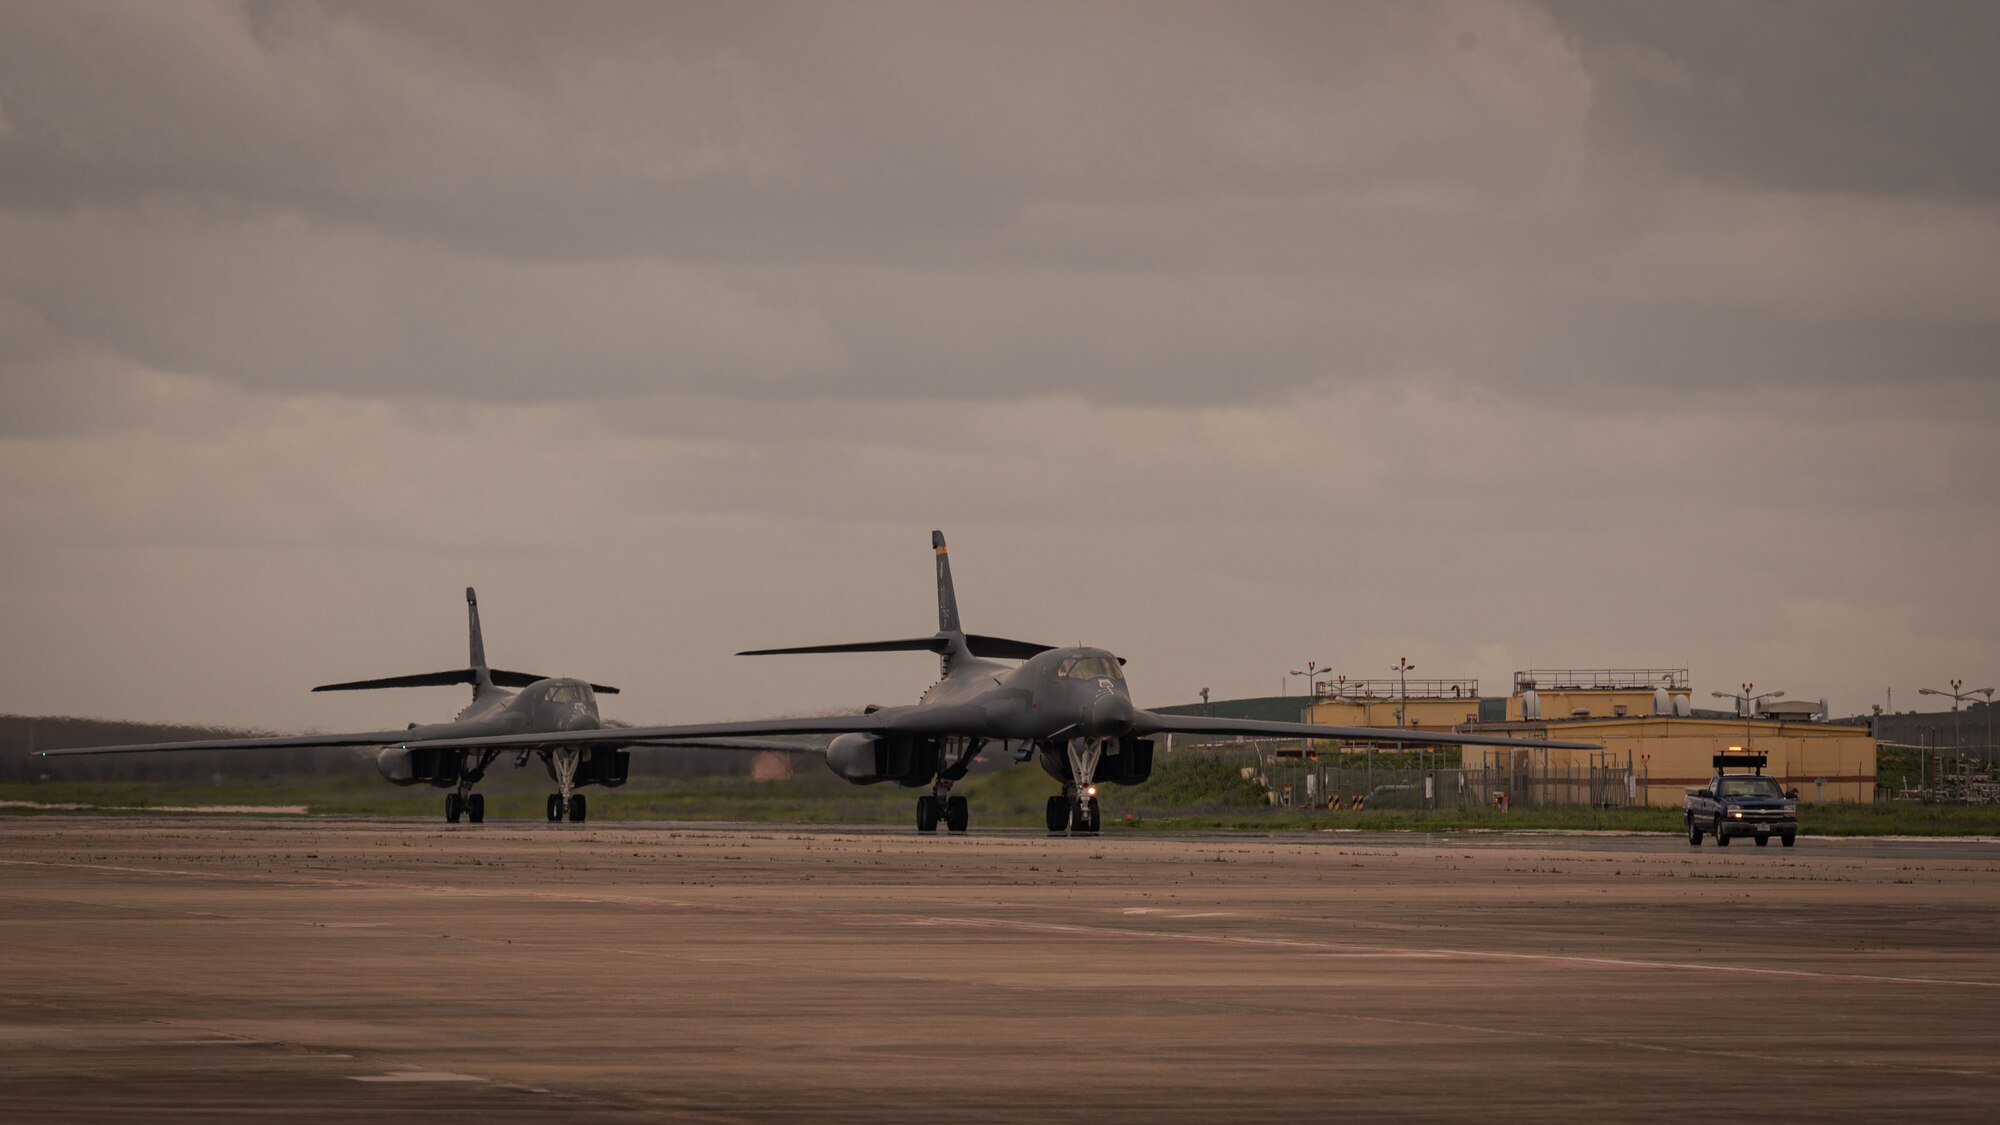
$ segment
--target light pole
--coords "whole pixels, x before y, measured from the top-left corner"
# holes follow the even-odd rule
[[[1399,673],[1399,694],[1398,725],[1399,729],[1405,726],[1407,705],[1406,673],[1415,669],[1415,665],[1408,662],[1406,658],[1399,657],[1399,663],[1390,669]]]
[[[1308,660],[1304,670],[1292,669],[1289,675],[1305,677],[1308,687],[1307,697],[1308,701],[1307,707],[1302,716],[1302,721],[1312,722],[1312,709],[1317,703],[1317,678],[1333,674],[1331,669],[1320,667],[1317,661]],[[1312,741],[1301,739],[1301,752],[1311,749]]]
[[[1785,693],[1781,690],[1752,694],[1754,683],[1746,682],[1741,685],[1742,695],[1723,692],[1711,692],[1713,697],[1733,699],[1742,707],[1746,721],[1746,737],[1744,751],[1748,754],[1752,748],[1753,733],[1752,724],[1756,703],[1769,699],[1782,697]]]
[[[1989,734],[1991,725],[1991,703],[1995,688],[1987,688],[1962,690],[1962,679],[1950,679],[1951,691],[1925,688],[1919,689],[1919,694],[1948,697],[1953,700],[1954,728],[1954,754],[1962,753],[1962,741],[1959,716],[1960,706],[1965,699],[1977,695],[1986,695],[1989,707],[1988,718]]]
[[[1307,661],[1303,671],[1292,669],[1293,677],[1306,677],[1306,699],[1320,699],[1320,677],[1329,677],[1334,674],[1334,669],[1323,669],[1317,661]]]
[[[1210,688],[1204,687],[1198,691],[1202,700],[1205,714],[1211,716],[1213,713],[1210,704]]]

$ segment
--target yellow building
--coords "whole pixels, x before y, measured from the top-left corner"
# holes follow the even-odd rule
[[[1507,701],[1506,718],[1510,721],[1529,721],[1539,719],[1594,718],[1657,715],[1691,716],[1692,702],[1688,668],[1671,669],[1532,669],[1515,673],[1514,691]]]
[[[1526,750],[1466,746],[1461,760],[1467,768],[1512,768],[1555,778],[1583,773],[1592,765],[1629,764],[1634,780],[1633,804],[1678,807],[1685,788],[1704,785],[1713,774],[1712,759],[1717,754],[1741,750],[1768,755],[1765,773],[1798,792],[1799,801],[1873,802],[1876,782],[1877,744],[1866,727],[1764,720],[1747,723],[1742,719],[1659,716],[1649,715],[1476,724],[1464,729],[1603,745],[1602,751]]]
[[[1477,680],[1408,679],[1342,680],[1319,682],[1314,700],[1307,712],[1307,721],[1317,724],[1341,726],[1405,727],[1422,730],[1447,731],[1481,719]]]

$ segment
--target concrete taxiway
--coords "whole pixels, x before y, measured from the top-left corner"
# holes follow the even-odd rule
[[[1476,1119],[1489,1121],[1910,1118],[1990,1121],[2000,1087],[2000,848],[1993,842],[1802,840],[1798,848],[1691,848],[1674,837],[1449,836],[940,836],[777,826],[437,824],[264,818],[11,816],[0,819],[0,1116],[19,1121],[434,1120],[690,1121]]]

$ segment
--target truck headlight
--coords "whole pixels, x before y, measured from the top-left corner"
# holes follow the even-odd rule
[[[1795,803],[1787,803],[1782,810],[1786,815],[1795,815],[1797,807]]]
[[[1741,810],[1732,810],[1730,813],[1731,818],[1740,819],[1745,815]]]

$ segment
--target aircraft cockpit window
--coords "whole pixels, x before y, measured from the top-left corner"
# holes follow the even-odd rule
[[[564,684],[550,688],[545,697],[549,702],[572,703],[581,701],[582,697],[577,685],[571,684]]]
[[[1123,679],[1122,671],[1115,659],[1102,657],[1078,657],[1064,661],[1059,670],[1061,675],[1068,678],[1089,679],[1102,678]]]

